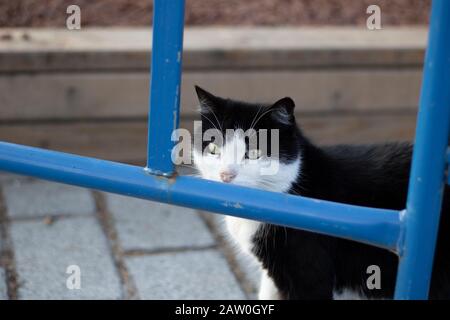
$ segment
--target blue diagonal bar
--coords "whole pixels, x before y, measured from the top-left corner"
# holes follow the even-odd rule
[[[446,164],[446,152],[449,134],[450,112],[450,0],[434,0],[432,4],[428,46],[424,66],[424,73],[416,131],[416,134],[405,219],[405,237],[401,252],[395,298],[400,299],[424,299],[428,297],[437,234],[445,179],[444,173]]]

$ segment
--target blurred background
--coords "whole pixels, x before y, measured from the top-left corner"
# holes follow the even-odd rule
[[[192,85],[198,84],[219,95],[268,103],[283,96],[291,96],[296,100],[300,123],[308,134],[321,143],[378,141],[401,139],[411,139],[419,89],[422,59],[426,38],[426,25],[430,1],[416,0],[323,0],[319,1],[301,0],[187,0],[186,5],[186,26],[182,103],[182,125],[190,129],[196,103]],[[152,0],[108,0],[96,1],[54,0],[0,0],[0,105],[0,139],[143,165],[145,158],[149,67],[151,44]],[[66,7],[75,3],[81,7],[81,30],[67,30],[66,25]],[[380,5],[382,30],[368,31],[366,9],[371,4]],[[128,145],[127,152],[117,146]]]
[[[321,144],[348,143],[371,143],[400,140],[409,142],[413,138],[426,38],[430,0],[187,0],[181,112],[181,126],[190,129],[197,118],[193,85],[197,84],[218,95],[257,102],[270,102],[289,95],[295,100],[297,118],[306,135]],[[217,216],[65,186],[2,174],[0,180],[0,299],[95,298],[129,299],[138,298],[226,298],[237,299],[254,297],[258,284],[258,272],[247,262],[235,256],[233,246],[227,241]],[[0,0],[0,140],[140,165],[145,165],[150,60],[151,50],[152,0]],[[79,263],[85,278],[83,290],[67,290],[65,266]],[[73,3],[81,8],[81,30],[68,30],[66,8]],[[366,22],[370,15],[366,11],[369,5],[378,5],[381,10],[381,30],[369,30]]]
[[[198,26],[225,25],[231,26],[254,25],[278,26],[282,25],[311,26],[330,25],[361,25],[366,23],[366,18],[363,14],[369,5],[379,5],[383,10],[383,22],[387,25],[406,25],[425,24],[428,20],[428,11],[431,1],[427,0],[261,0],[248,0],[244,1],[236,0],[187,0],[186,5],[186,24]],[[14,1],[1,1],[0,24],[6,27],[60,27],[65,24],[66,16],[61,14],[70,4],[76,4],[83,8],[83,25],[88,26],[149,26],[152,21],[152,14],[153,2],[146,0],[103,0],[99,1],[83,0],[18,0]]]

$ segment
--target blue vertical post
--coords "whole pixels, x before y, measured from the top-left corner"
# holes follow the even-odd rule
[[[416,138],[413,156],[406,212],[404,219],[404,241],[400,251],[400,259],[395,296],[396,299],[427,299],[429,290],[436,241],[445,179],[446,153],[449,132],[450,110],[450,0],[433,0],[430,23],[428,46],[424,66],[424,72],[416,132]]]
[[[170,176],[174,171],[174,166],[171,160],[171,154],[174,143],[171,139],[172,131],[178,128],[180,96],[182,57],[185,0],[154,0],[152,58],[151,67],[150,102],[148,128],[148,143],[147,170],[154,174]]]

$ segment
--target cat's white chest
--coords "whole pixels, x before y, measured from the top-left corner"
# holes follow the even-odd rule
[[[240,218],[237,218],[232,216],[228,216],[225,218],[227,230],[233,239],[240,247],[245,253],[250,254],[253,247],[253,243],[252,240],[254,235],[258,229],[261,223],[257,221]]]

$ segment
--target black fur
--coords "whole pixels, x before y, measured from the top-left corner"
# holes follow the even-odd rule
[[[275,283],[283,299],[333,299],[333,292],[340,292],[345,288],[350,288],[370,298],[393,298],[398,260],[396,255],[386,250],[348,240],[273,225],[263,224],[254,236],[254,253]],[[405,143],[393,143],[377,145],[341,145],[325,147],[319,147],[311,143],[303,134],[296,124],[293,111],[293,105],[289,108],[289,100],[281,99],[281,108],[285,107],[282,113],[289,112],[290,121],[281,123],[270,112],[259,121],[255,129],[280,129],[280,157],[282,162],[292,162],[300,153],[301,157],[301,171],[289,193],[308,197],[371,207],[401,210],[405,208],[412,150],[412,145]],[[446,186],[430,293],[430,299],[450,299],[450,262],[449,203],[448,190]],[[248,129],[260,105],[239,102],[216,97],[197,87],[198,96],[213,109],[223,130],[237,128]],[[367,289],[366,282],[368,275],[366,271],[369,265],[378,265],[381,270],[381,289]],[[203,120],[204,131],[213,125]],[[263,109],[268,110],[274,106],[266,105]]]

